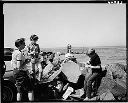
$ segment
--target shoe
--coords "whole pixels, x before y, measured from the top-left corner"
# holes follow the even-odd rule
[[[93,92],[91,95],[92,97],[96,97],[97,96],[97,92]]]
[[[39,78],[36,79],[39,81],[41,81],[41,79]]]
[[[81,97],[82,99],[86,98],[86,94],[84,93]]]
[[[61,100],[64,101],[66,100],[62,97]]]
[[[90,100],[87,96],[83,101],[91,101],[91,98]]]

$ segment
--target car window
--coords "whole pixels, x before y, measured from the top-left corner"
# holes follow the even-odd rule
[[[12,57],[12,52],[15,50],[12,48],[4,48],[4,61],[11,61]]]

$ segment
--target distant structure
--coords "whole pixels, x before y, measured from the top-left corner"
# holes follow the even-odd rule
[[[71,49],[72,47],[69,43],[67,46],[67,53],[71,53]]]

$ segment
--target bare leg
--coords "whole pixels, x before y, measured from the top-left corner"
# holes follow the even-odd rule
[[[29,101],[34,101],[34,95],[33,91],[29,92],[28,93],[28,97]]]
[[[35,78],[35,63],[32,63],[32,69],[34,76],[34,80]]]
[[[36,65],[39,70],[38,80],[40,81],[41,80],[42,72],[42,67],[40,62],[39,61]]]
[[[86,97],[91,98],[92,87],[92,83],[97,79],[98,75],[98,73],[93,73],[89,78],[87,81],[86,93]]]
[[[21,93],[17,93],[17,101],[21,101],[22,95]]]
[[[38,79],[40,82],[41,78],[41,74],[43,73],[39,72]]]

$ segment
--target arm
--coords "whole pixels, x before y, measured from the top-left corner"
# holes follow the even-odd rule
[[[21,69],[22,67],[22,61],[23,63],[22,58],[22,53],[20,53],[18,54],[16,60],[17,58],[17,63],[16,68]]]
[[[27,45],[28,51],[28,55],[31,55],[30,51],[30,47],[28,46]]]
[[[90,59],[88,67],[94,69],[100,69],[101,67],[101,62],[99,56],[98,56],[94,59]],[[87,62],[87,64],[88,64],[88,63]],[[94,67],[94,65],[95,65],[95,66]]]
[[[88,65],[86,66],[84,67],[86,67],[94,69],[100,69],[101,65],[94,66]]]
[[[62,63],[63,64],[65,63],[70,59],[66,58],[65,58]]]
[[[22,55],[23,56],[21,52],[19,55],[18,53],[17,59],[17,63],[16,68],[22,69],[28,62],[30,62],[29,58],[28,60],[27,58],[24,62],[22,59]]]
[[[40,53],[40,48],[38,43],[38,53]]]
[[[23,67],[21,66],[22,64],[22,60],[17,60],[17,66],[15,66],[19,69]]]

